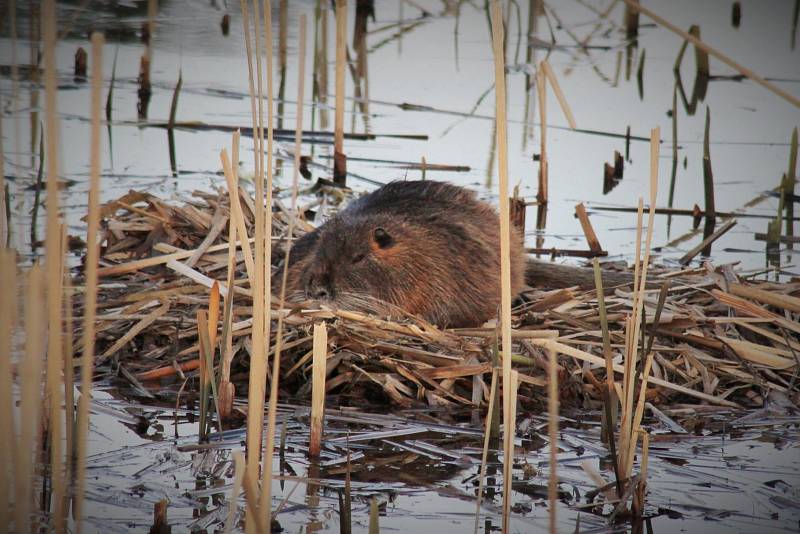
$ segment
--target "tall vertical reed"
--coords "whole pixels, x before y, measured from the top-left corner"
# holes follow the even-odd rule
[[[643,354],[647,348],[639,345],[639,335],[642,322],[645,286],[649,264],[657,194],[660,130],[656,128],[651,130],[650,159],[650,192],[648,220],[643,259],[640,267],[638,263],[638,257],[641,250],[641,242],[640,238],[642,225],[641,208],[642,204],[640,199],[637,227],[637,263],[635,271],[635,288],[633,298],[633,314],[626,322],[625,365],[625,373],[623,383],[623,409],[620,427],[620,444],[618,452],[618,459],[620,474],[623,478],[629,478],[632,471],[635,452],[641,429],[640,424],[643,416],[645,395],[653,357],[651,352],[641,355],[644,359],[642,378],[636,390],[636,364],[640,350]]]
[[[19,436],[16,443],[14,464],[15,490],[14,508],[16,531],[30,531],[35,468],[34,457],[38,447],[33,446],[39,429],[42,401],[42,364],[45,351],[46,323],[41,320],[41,311],[46,305],[44,290],[45,286],[44,273],[38,262],[29,271],[27,279],[24,322],[26,329],[24,359],[19,363],[20,399]]]
[[[557,351],[553,348],[548,348],[548,426],[549,448],[549,463],[548,498],[549,528],[550,534],[557,534],[557,509],[556,505],[558,485],[557,468],[558,438],[558,425],[559,399]]]
[[[261,39],[262,33],[259,0],[254,1],[253,20],[255,47],[255,77],[253,67],[253,52],[250,39],[250,9],[247,0],[241,0],[248,66],[253,130],[255,177],[255,257],[252,283],[253,297],[252,352],[248,385],[247,450],[246,478],[255,482],[260,479],[259,464],[263,432],[263,418],[266,377],[266,356],[264,333],[264,269],[264,205],[263,98],[262,65],[261,61],[262,51]],[[246,521],[247,531],[252,532],[259,510],[248,506]],[[258,502],[258,496],[252,495],[253,502]],[[238,191],[230,193],[238,195]]]
[[[78,402],[77,425],[76,488],[74,513],[77,533],[82,532],[82,520],[88,434],[89,409],[93,377],[95,342],[95,322],[97,297],[99,245],[98,241],[99,223],[99,205],[101,162],[100,126],[102,109],[102,53],[104,38],[102,34],[93,33],[91,38],[92,46],[91,79],[91,121],[90,154],[90,175],[86,245],[84,306],[81,369],[81,395]]]
[[[7,186],[5,176],[4,157],[0,157],[0,248],[7,246],[9,242],[9,230],[10,210],[7,204]],[[3,144],[2,115],[0,113],[0,154],[5,155]],[[2,99],[0,99],[0,109],[2,105]]]
[[[343,151],[344,133],[344,111],[346,44],[347,24],[347,0],[336,0],[336,38],[335,97],[334,152],[334,180],[337,184],[344,185],[346,178],[346,158]]]
[[[302,142],[303,106],[304,98],[305,76],[306,34],[306,14],[301,14],[299,22],[298,49],[298,85],[295,136],[294,160],[292,186],[291,209],[293,215],[289,220],[287,235],[290,239],[293,235],[297,204],[297,195]],[[288,268],[291,251],[292,240],[288,239],[286,254],[280,289],[280,309],[278,320],[274,353],[274,361],[270,400],[270,423],[272,439],[266,445],[271,453],[274,437],[274,412],[277,402],[277,386],[279,382],[280,361],[282,346],[283,324],[284,317],[283,308],[285,303]],[[266,503],[265,510],[267,514],[267,524],[270,524],[271,506],[270,502],[271,490],[271,471],[272,465],[270,456],[265,467],[264,482],[262,498]]]
[[[62,437],[63,433],[61,410],[63,396],[62,298],[61,240],[58,173],[58,123],[56,102],[57,78],[55,49],[56,43],[56,8],[54,0],[46,0],[43,7],[44,68],[46,101],[46,123],[47,221],[45,245],[45,263],[47,282],[47,391],[49,419],[47,429],[49,440],[54,526],[57,532],[65,530],[64,519],[63,498],[65,494],[65,483],[63,469]]]
[[[536,76],[537,95],[539,100],[540,118],[540,154],[537,199],[540,205],[548,203],[548,183],[549,179],[548,172],[548,164],[546,144],[547,117],[546,94],[546,76],[544,68],[541,61]]]
[[[9,461],[4,461],[0,467],[0,524],[11,525],[10,511],[11,495],[14,480],[13,465],[11,458],[15,457],[14,431],[15,433],[12,387],[12,380],[11,357],[13,346],[12,335],[16,321],[17,311],[17,297],[16,254],[11,250],[0,246],[0,287],[4,288],[0,295],[0,448],[9,456]]]
[[[266,193],[266,204],[268,212],[265,222],[265,258],[266,272],[264,297],[266,309],[264,330],[268,348],[271,334],[271,319],[272,281],[270,265],[271,253],[272,219],[273,159],[273,47],[271,5],[271,0],[265,0],[264,7],[264,26],[266,34],[265,40],[266,44],[267,104]],[[262,489],[260,501],[260,509],[270,512],[271,502],[272,461],[275,436],[280,365],[279,356],[276,352],[273,356],[273,364],[271,376],[267,420],[267,434],[263,457],[265,461],[262,471]]]
[[[505,67],[504,46],[504,34],[502,10],[499,0],[493,0],[491,4],[491,16],[493,49],[495,72],[495,111],[497,124],[496,131],[498,162],[500,213],[500,231],[501,239],[500,248],[501,270],[501,308],[500,313],[501,325],[503,389],[503,408],[506,449],[504,456],[504,476],[510,480],[512,463],[510,459],[513,454],[513,433],[510,440],[508,434],[513,432],[515,422],[511,418],[512,414],[511,397],[511,293],[510,270],[510,230],[508,180]],[[510,492],[504,492],[504,531],[507,532],[507,515],[510,505]]]

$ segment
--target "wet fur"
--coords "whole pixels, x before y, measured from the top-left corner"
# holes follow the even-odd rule
[[[500,301],[500,248],[498,214],[491,205],[477,199],[474,192],[447,183],[427,181],[405,181],[391,183],[354,201],[320,227],[297,240],[291,250],[287,289],[289,302],[300,302],[310,299],[326,301],[340,308],[370,312],[379,315],[397,315],[398,310],[422,317],[432,323],[445,327],[477,326],[498,315]],[[511,292],[515,297],[526,285],[546,288],[581,287],[587,289],[595,288],[593,270],[529,259],[524,254],[522,235],[512,226],[511,251]],[[630,274],[603,272],[604,287],[631,283]],[[377,229],[383,230],[378,239],[375,233]]]

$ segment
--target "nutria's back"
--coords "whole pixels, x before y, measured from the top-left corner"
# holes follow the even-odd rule
[[[317,299],[350,309],[380,309],[380,303],[387,303],[439,325],[453,327],[478,325],[497,315],[500,298],[500,247],[498,215],[492,206],[477,199],[474,192],[447,183],[427,181],[404,181],[391,183],[352,202],[349,206],[315,230],[298,239],[291,251],[288,287],[291,300]],[[511,253],[512,294],[516,295],[524,285],[524,264],[522,239],[517,230],[512,228]]]

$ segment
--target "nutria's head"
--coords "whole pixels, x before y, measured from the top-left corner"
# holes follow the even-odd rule
[[[440,182],[419,181],[415,182],[394,182],[358,199],[318,228],[297,240],[290,252],[287,299],[291,302],[314,300],[330,303],[333,307],[397,316],[409,314],[421,317],[434,324],[447,327],[476,326],[496,315],[499,304],[500,278],[498,215],[490,205],[480,201],[468,190]],[[521,236],[514,231],[512,238],[512,292],[517,293],[523,284],[523,256]]]
[[[300,239],[290,253],[290,265],[288,287],[290,301],[314,300],[333,303],[340,308],[380,312],[388,311],[381,303],[399,305],[398,294],[402,287],[408,287],[409,276],[414,270],[409,263],[416,256],[409,246],[409,227],[396,217],[388,216],[369,217],[340,215],[332,218],[323,226]]]

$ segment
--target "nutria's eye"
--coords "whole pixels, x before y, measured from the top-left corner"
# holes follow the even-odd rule
[[[393,244],[393,240],[391,236],[385,229],[379,227],[374,230],[373,234],[373,238],[380,248],[387,248]]]
[[[361,262],[365,257],[365,255],[363,254],[356,254],[352,259],[352,263],[355,264]]]

